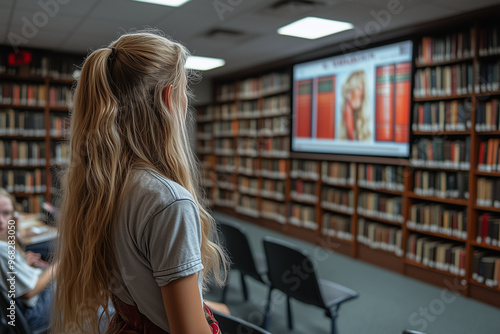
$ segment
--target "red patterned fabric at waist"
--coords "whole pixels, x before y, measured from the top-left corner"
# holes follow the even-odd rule
[[[113,294],[112,297],[112,302],[115,309],[115,313],[106,331],[106,334],[170,334],[155,324],[138,310],[137,306],[126,304]],[[220,330],[218,324],[211,311],[205,304],[204,306],[205,315],[209,325],[212,330],[212,334],[220,334]]]

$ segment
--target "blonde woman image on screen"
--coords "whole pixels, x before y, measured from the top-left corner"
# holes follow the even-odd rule
[[[203,299],[203,288],[212,276],[222,284],[226,270],[226,256],[216,240],[215,220],[208,213],[199,194],[198,165],[191,150],[187,131],[189,71],[184,68],[189,53],[186,48],[157,32],[147,31],[125,34],[104,48],[95,50],[85,59],[75,90],[74,107],[71,113],[69,165],[62,178],[63,190],[62,204],[57,218],[61,240],[55,257],[60,261],[52,327],[55,333],[95,333],[99,307],[106,310],[110,299],[116,311],[105,333],[143,333],[200,334],[219,333],[217,323]]]
[[[339,132],[339,139],[354,141],[365,141],[370,140],[372,134],[369,126],[370,122],[369,116],[367,114],[367,97],[365,84],[366,78],[365,71],[357,71],[350,74],[350,75],[342,87],[342,93],[343,103],[341,111],[342,113]]]
[[[52,285],[56,276],[57,268],[57,264],[49,264],[41,259],[40,254],[29,252],[24,252],[20,247],[16,240],[15,231],[15,225],[17,220],[14,215],[16,204],[14,197],[2,187],[0,189],[0,287],[11,299],[16,298],[16,310],[22,312],[30,328],[35,332],[48,328],[50,321],[50,314],[54,293]],[[10,286],[13,280],[16,288],[12,290]],[[13,277],[11,272],[15,272]]]

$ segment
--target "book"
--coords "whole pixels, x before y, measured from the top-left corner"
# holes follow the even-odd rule
[[[295,121],[295,132],[297,137],[311,138],[312,134],[312,106],[313,80],[302,80],[297,82],[296,90],[298,91],[296,104],[297,112],[297,117]]]
[[[396,64],[395,71],[395,123],[394,138],[396,142],[401,142],[406,143],[409,139],[409,127],[411,99],[410,93],[411,79],[411,65],[410,61],[405,63],[400,63]]]
[[[375,113],[375,141],[394,141],[394,129],[395,113],[394,102],[395,94],[394,90],[395,84],[394,85],[395,69],[394,64],[389,65],[376,67],[376,90]]]
[[[335,98],[336,76],[331,76],[329,77],[322,77],[317,79],[317,96],[316,119],[316,137],[324,139],[335,139],[335,116],[336,112],[335,105],[336,96]]]
[[[46,225],[36,214],[21,214],[18,219],[16,224],[17,228],[17,236],[20,243],[25,246],[39,243],[47,241],[54,240],[58,235],[56,227]]]

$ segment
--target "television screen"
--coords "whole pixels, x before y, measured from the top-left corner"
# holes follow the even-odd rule
[[[301,152],[396,157],[409,157],[409,140],[411,97],[412,47],[411,40],[397,43],[294,65],[293,70],[293,114],[292,151]]]

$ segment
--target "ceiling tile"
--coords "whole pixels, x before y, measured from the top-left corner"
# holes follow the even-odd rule
[[[128,0],[108,0],[106,1],[101,1],[94,9],[92,13],[92,18],[95,20],[102,19],[120,23],[127,22],[130,24],[150,24],[155,21],[164,17],[171,13],[175,12],[176,8]]]

